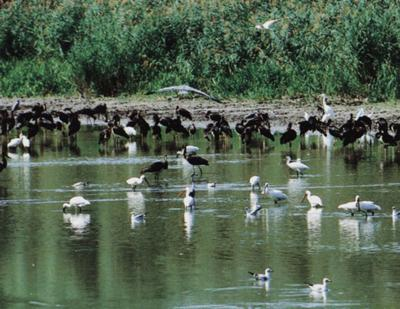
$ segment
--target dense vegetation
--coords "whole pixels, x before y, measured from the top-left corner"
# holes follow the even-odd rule
[[[185,83],[224,96],[239,96],[251,98],[264,98],[322,93],[369,97],[376,100],[400,98],[400,6],[394,1],[323,1],[283,1],[147,0],[126,1],[64,0],[8,1],[0,7],[0,96],[64,95],[78,92],[109,96],[143,93],[158,87]],[[255,25],[271,18],[279,18],[272,31],[255,30]]]

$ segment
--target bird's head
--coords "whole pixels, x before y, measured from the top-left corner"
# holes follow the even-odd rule
[[[327,278],[323,278],[323,283],[326,284],[329,282],[333,282],[331,280]]]
[[[270,268],[266,268],[265,271],[265,273],[266,275],[271,273],[274,271]]]

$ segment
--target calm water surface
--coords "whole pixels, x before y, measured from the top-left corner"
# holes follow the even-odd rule
[[[284,157],[289,153],[289,147],[265,144],[261,141],[249,151],[244,150],[237,137],[218,148],[208,144],[200,135],[187,141],[170,139],[156,144],[149,138],[146,145],[137,141],[124,151],[99,151],[97,144],[98,131],[87,128],[78,137],[78,147],[67,147],[58,139],[48,139],[44,147],[36,140],[35,155],[30,156],[17,152],[9,162],[9,167],[0,174],[0,308],[19,308],[41,306],[59,307],[148,308],[218,308],[222,307],[273,308],[355,307],[368,308],[397,308],[400,299],[400,222],[391,220],[391,208],[400,201],[399,156],[393,149],[386,151],[379,145],[344,150],[338,144],[329,152],[320,145],[316,136],[303,150],[297,142],[290,153],[293,157],[301,157],[311,168],[302,179],[287,170]],[[200,146],[200,154],[209,160],[210,166],[203,169],[203,176],[196,178],[197,208],[192,212],[185,211],[179,194],[190,181],[191,168],[174,155],[178,146],[188,143]],[[161,186],[139,188],[134,193],[125,182],[129,177],[138,176],[141,168],[165,155],[169,155],[170,168],[161,174]],[[357,193],[365,200],[373,200],[383,207],[383,211],[367,219],[361,216],[352,217],[337,210],[337,205],[353,200]],[[276,205],[264,195],[250,192],[248,180],[253,174],[289,195],[289,202]],[[93,203],[80,214],[71,210],[63,215],[62,204],[75,195],[82,195]],[[319,282],[325,276],[333,281],[327,294],[311,295],[303,282]],[[322,197],[326,207],[322,210],[311,210],[307,204],[300,202],[306,189]],[[258,284],[248,275],[248,271],[263,272],[267,266],[274,270],[270,284]],[[260,215],[253,219],[246,218],[244,210],[257,200],[263,207]],[[131,212],[147,212],[145,223],[131,222]],[[80,191],[74,190],[70,185],[81,180],[89,180],[90,186]],[[217,182],[216,189],[207,189],[207,182]]]

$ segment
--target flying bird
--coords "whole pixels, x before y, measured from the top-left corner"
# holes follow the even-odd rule
[[[270,20],[269,20],[263,23],[264,24],[259,24],[255,26],[255,28],[261,30],[265,29],[267,30],[271,30],[272,25],[276,23],[279,20],[277,19],[272,19]]]
[[[187,95],[191,92],[207,98],[211,100],[215,101],[219,103],[223,102],[217,98],[206,93],[200,90],[199,90],[187,85],[179,85],[177,86],[172,86],[159,89],[156,92],[177,92],[178,95]],[[149,94],[153,93],[155,92],[150,92]]]

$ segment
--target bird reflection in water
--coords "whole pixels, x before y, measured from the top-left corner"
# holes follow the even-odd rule
[[[184,212],[184,227],[187,240],[190,240],[192,236],[194,223],[195,215],[195,210],[191,208],[187,208]]]
[[[321,208],[317,208],[311,207],[307,212],[307,221],[308,235],[309,235],[308,239],[308,243],[310,247],[313,247],[314,245],[318,245],[321,233],[321,224],[322,210]]]
[[[309,294],[310,298],[311,298],[315,301],[322,302],[325,304],[327,301],[327,292],[325,291],[311,291]]]
[[[69,224],[73,231],[77,234],[81,234],[87,231],[87,227],[90,223],[91,219],[90,218],[90,214],[85,214],[81,213],[77,214],[67,213],[63,213],[63,217],[64,223]]]
[[[127,192],[127,199],[129,214],[130,212],[131,228],[133,229],[139,225],[145,222],[145,201],[142,192],[134,192],[130,191],[132,192]]]
[[[346,167],[352,169],[356,169],[360,160],[364,159],[363,158],[364,153],[362,149],[345,149],[343,156],[345,164]]]

